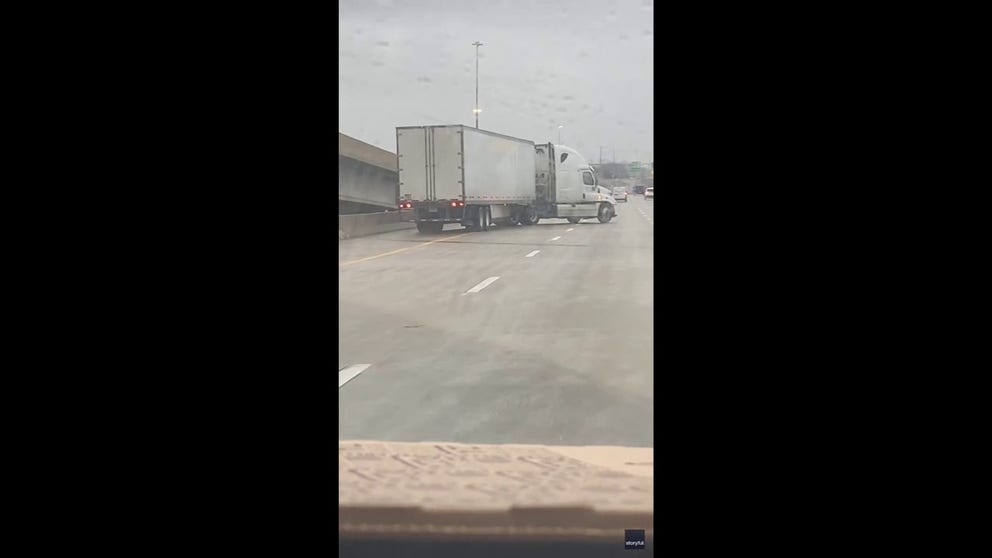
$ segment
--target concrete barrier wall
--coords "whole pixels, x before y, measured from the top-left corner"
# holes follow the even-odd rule
[[[413,212],[407,211],[392,211],[392,212],[346,215],[339,215],[339,240],[383,233],[398,230],[415,228],[415,224],[411,221]]]
[[[342,156],[339,157],[337,190],[340,201],[376,206],[368,211],[375,211],[383,209],[396,209],[399,196],[398,176],[396,171],[390,171]]]

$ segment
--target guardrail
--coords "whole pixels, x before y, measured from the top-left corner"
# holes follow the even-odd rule
[[[415,224],[411,222],[412,216],[412,211],[391,211],[385,212],[361,214],[339,215],[339,240],[366,236],[410,228],[414,228]]]

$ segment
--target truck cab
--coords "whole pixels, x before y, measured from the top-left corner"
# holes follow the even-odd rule
[[[567,146],[548,143],[535,145],[538,201],[538,215],[542,217],[567,219],[570,223],[576,223],[585,218],[598,218],[602,222],[608,222],[616,213],[616,202],[609,190],[599,186],[597,177],[593,168],[581,153]]]
[[[595,171],[585,158],[578,151],[563,145],[553,145],[556,191],[556,202],[566,204],[586,204],[603,200],[599,197],[605,190],[601,191]]]

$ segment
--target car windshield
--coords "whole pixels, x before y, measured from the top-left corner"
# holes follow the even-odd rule
[[[651,507],[651,485],[628,471],[651,464],[654,442],[654,201],[625,193],[654,180],[653,3],[649,0],[550,3],[477,0],[340,0],[338,85],[338,236],[339,302],[338,375],[339,471],[353,483],[339,482],[339,510],[351,497],[400,508],[519,505],[524,496],[546,516],[556,507],[602,503]],[[577,467],[565,452],[599,448],[601,459],[623,454],[618,446],[642,456],[621,459],[622,472]],[[650,520],[610,526],[609,539],[654,525]],[[515,457],[504,447],[546,446],[538,457]],[[378,515],[357,513],[348,524],[360,531]],[[557,480],[585,482],[586,491],[562,489]],[[440,480],[434,473],[443,465],[459,475]],[[506,462],[508,468],[496,474],[484,468]],[[383,519],[390,528],[410,523]]]
[[[653,203],[625,193],[653,179],[653,2],[638,0],[572,3],[402,0],[341,0],[339,7],[339,167],[335,188],[339,190],[339,440],[424,443],[509,444],[651,448],[654,444]]]

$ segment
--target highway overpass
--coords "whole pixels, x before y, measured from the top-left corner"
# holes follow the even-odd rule
[[[343,134],[339,132],[339,165],[338,170],[339,214],[371,213],[397,209],[398,187],[397,159],[396,154],[385,150]]]

